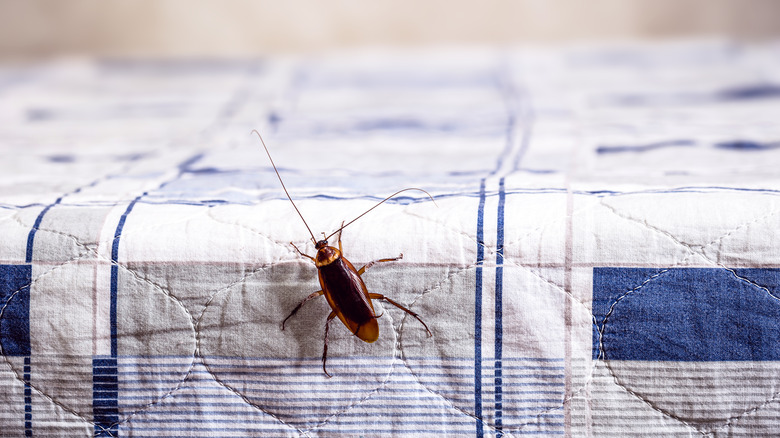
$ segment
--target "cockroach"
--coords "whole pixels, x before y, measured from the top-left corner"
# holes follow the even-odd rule
[[[423,325],[429,337],[433,334],[419,315],[390,298],[378,293],[369,293],[361,276],[374,264],[400,260],[403,256],[373,260],[357,270],[344,255],[341,239],[343,229],[386,201],[405,191],[414,190],[424,192],[433,202],[433,198],[427,191],[417,188],[408,188],[395,192],[347,223],[343,222],[337,230],[320,240],[316,239],[311,229],[289,194],[271,156],[258,130],[252,130],[260,139],[285,193],[310,234],[316,250],[315,256],[307,255],[291,242],[290,244],[298,254],[311,260],[316,266],[321,289],[304,298],[283,321],[281,327],[284,331],[285,323],[300,310],[302,306],[311,300],[323,295],[331,308],[331,312],[326,319],[322,360],[323,371],[328,377],[332,376],[326,369],[329,324],[336,316],[358,338],[368,343],[374,343],[379,338],[378,317],[373,306],[372,300],[383,300],[402,310],[416,319]],[[328,240],[338,232],[338,248],[328,245]]]

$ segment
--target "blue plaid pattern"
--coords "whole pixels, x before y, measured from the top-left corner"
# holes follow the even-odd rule
[[[0,66],[0,139],[5,157],[0,164],[0,436],[208,437],[625,436],[776,436],[780,407],[778,349],[780,262],[778,251],[778,86],[770,80],[780,66],[775,48],[714,43],[679,43],[655,46],[357,53],[313,57],[204,61],[103,60],[51,62],[33,66],[26,80],[14,82],[15,68]],[[282,319],[305,297],[319,289],[315,267],[288,244],[313,254],[306,230],[284,194],[251,129],[262,132],[288,189],[315,232],[330,233],[399,188],[420,186],[435,195],[435,204],[420,192],[404,192],[343,230],[344,255],[357,266],[403,253],[402,261],[374,265],[363,276],[370,291],[385,294],[420,314],[434,334],[429,338],[416,319],[378,301],[380,339],[371,345],[358,340],[336,320],[331,324],[327,378],[322,371],[323,328],[330,309],[322,298],[309,303],[281,330]]]

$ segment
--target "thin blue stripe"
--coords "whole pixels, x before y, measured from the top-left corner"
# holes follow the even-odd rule
[[[409,409],[418,408],[422,409],[433,407],[434,402],[438,404],[441,400],[418,391],[416,395],[405,396],[401,395],[393,396],[372,397],[372,401],[378,401],[389,402],[377,407],[364,406],[365,409],[373,409],[400,408]],[[290,396],[293,392],[274,397],[253,396],[251,401],[268,403],[267,407],[273,407],[272,403],[283,403],[283,406],[290,406],[295,403],[307,403],[302,406],[313,411],[319,408],[330,409],[326,406],[312,407],[311,402],[337,403],[351,399],[343,397],[298,397]],[[176,406],[242,406],[247,404],[234,394],[219,394],[205,395],[191,394],[186,397],[177,394],[177,398],[196,400],[192,401],[179,400],[175,402]],[[512,405],[504,408],[509,411],[529,410],[534,411],[559,407],[562,402],[563,393],[558,392],[559,398],[511,398],[504,400]],[[128,407],[144,406],[148,396],[137,396],[123,397],[123,402],[120,406],[113,393],[114,398],[95,396],[94,406],[109,407],[123,406]],[[140,403],[132,403],[133,399]],[[402,417],[405,413],[397,413]],[[265,391],[259,393],[265,396]],[[534,406],[526,406],[531,403]],[[544,406],[538,404],[549,404]]]
[[[118,295],[117,291],[118,277],[118,266],[112,263],[111,268],[110,304],[110,323],[111,353],[112,358],[117,356],[117,303]]]
[[[130,361],[131,359],[144,360],[171,359],[181,359],[186,366],[193,360],[193,355],[156,355],[152,356],[140,355],[119,355],[117,359],[126,363],[135,363]],[[333,357],[333,361],[344,360],[345,364],[352,366],[352,364],[375,366],[375,361],[380,360],[386,360],[391,363],[395,359],[391,356],[351,356],[347,357]],[[209,355],[203,357],[207,359],[212,359],[216,361],[240,360],[263,361],[275,361],[281,363],[288,364],[289,362],[278,357],[265,356],[225,356]],[[564,362],[564,359],[553,357],[504,357],[504,361],[525,362]],[[406,359],[410,361],[419,360],[434,360],[438,361],[443,358],[436,356],[407,356]],[[296,358],[296,363],[305,361],[313,363],[317,366],[321,366],[321,357],[313,357],[307,358],[304,357],[300,358]],[[466,362],[470,364],[474,359],[471,357],[451,357],[446,360],[453,362]],[[362,364],[357,360],[365,360],[371,362],[367,364]],[[421,364],[418,366],[428,366],[439,367],[436,364],[432,365]],[[201,362],[197,362],[198,366],[202,366]],[[219,363],[212,366],[222,366]],[[331,358],[328,359],[330,364]]]
[[[116,375],[118,370],[117,357],[118,349],[117,342],[118,332],[117,327],[118,279],[118,258],[120,238],[128,216],[137,202],[148,193],[144,192],[129,204],[119,220],[112,244],[111,259],[110,304],[110,332],[111,354],[110,358],[96,358],[93,362],[93,415],[95,419],[94,433],[96,437],[103,436],[118,437],[118,379]],[[117,392],[117,399],[96,402],[99,397],[105,395],[105,391]]]
[[[502,416],[503,416],[502,385],[503,378],[502,374],[503,338],[503,289],[504,234],[505,179],[502,176],[499,183],[499,194],[497,218],[497,243],[496,266],[495,293],[495,358],[494,379],[495,409],[494,414],[496,430],[496,438],[501,438],[503,435],[502,431],[503,427]]]
[[[380,405],[361,405],[361,412],[390,417],[404,418],[412,414],[417,415],[418,412],[409,412],[409,410],[420,411],[433,408],[444,410],[449,409],[449,405],[442,401],[438,406],[420,399],[420,403],[406,403],[392,404],[384,403]],[[174,401],[175,406],[182,409],[190,407],[201,408],[199,412],[210,408],[214,413],[221,412],[230,413],[236,410],[232,408],[251,408],[243,399],[236,397],[234,401]],[[328,412],[334,407],[324,404],[315,404],[307,403],[296,406],[302,409],[298,415],[289,411],[295,407],[282,398],[274,399],[278,404],[267,403],[262,405],[264,409],[285,410],[285,416],[298,416],[309,418],[313,412]],[[551,408],[547,407],[531,406],[524,408],[518,406],[518,410],[526,410],[537,411]],[[334,405],[341,405],[344,400],[336,398],[323,400],[330,402]],[[117,406],[128,407],[146,406],[145,404],[123,403]],[[388,411],[393,408],[408,410],[406,411]],[[429,416],[431,413],[420,413],[424,416]],[[261,398],[253,398],[251,400],[264,400]]]
[[[25,370],[23,378],[24,381],[25,395],[24,401],[25,405],[25,420],[24,424],[25,432],[25,437],[32,437],[32,398],[28,393],[31,393],[30,377],[31,367],[31,358],[28,356],[24,358]],[[28,235],[25,262],[31,264],[33,257],[34,237],[39,227],[46,212],[53,206],[61,202],[63,197],[59,197],[54,203],[47,206],[40,212],[33,226]]]
[[[61,202],[64,196],[59,196],[54,203],[48,205],[40,212],[28,234],[25,259],[25,263],[32,263],[33,257],[34,240],[36,233],[39,228],[46,213],[54,206]],[[32,397],[25,397],[25,420],[24,424],[25,432],[25,437],[33,437],[32,418]],[[25,371],[24,380],[25,394],[31,388],[30,383],[30,375],[27,369],[30,364],[30,357],[25,357]]]
[[[355,389],[329,390],[297,390],[288,390],[250,389],[246,388],[241,391],[247,394],[258,393],[264,395],[279,394],[285,397],[261,397],[265,400],[308,401],[334,400],[334,397],[292,397],[291,394],[300,393],[312,394],[317,393],[340,394],[353,394]],[[508,398],[514,403],[543,402],[560,403],[564,393],[560,391],[551,391],[536,390],[532,391],[505,391],[503,395],[517,395],[517,398]],[[400,394],[392,396],[372,397],[372,400],[396,400],[439,401],[437,397],[422,392],[418,389],[406,388],[393,388],[392,392]],[[219,393],[215,394],[179,393],[176,398],[181,399],[195,398],[200,399],[232,399],[236,397],[234,393],[226,394]],[[104,399],[115,397],[117,391],[103,390],[94,391],[95,398]],[[122,399],[126,401],[139,400],[143,401],[148,400],[148,395],[124,395]],[[437,393],[450,395],[455,394],[472,395],[471,391],[437,391]],[[203,391],[215,388],[213,387],[199,387],[187,386],[191,389]],[[522,398],[525,396],[558,396],[555,398]],[[148,394],[158,393],[153,389],[147,389]],[[411,396],[403,394],[413,393]],[[491,393],[486,390],[487,395]],[[256,396],[251,398],[258,399]]]
[[[285,374],[266,374],[266,378],[253,378],[253,373],[238,374],[234,373],[230,376],[219,374],[221,382],[227,383],[244,382],[250,381],[256,384],[284,385],[291,388],[304,386],[308,389],[313,385],[331,390],[334,386],[338,387],[341,383],[322,382],[321,374],[313,373],[290,374],[286,375],[291,381],[280,381],[279,377],[285,377]],[[534,379],[528,382],[516,382],[516,384],[533,385],[540,385],[552,382],[540,382],[535,379],[543,378],[551,380],[562,378],[564,374],[510,374],[505,374],[503,378],[516,380],[523,379]],[[121,381],[123,385],[129,385],[150,381],[147,379],[127,377],[122,372],[117,375],[122,375]],[[167,373],[148,373],[147,377],[156,376],[160,378],[154,380],[161,383],[174,383],[180,380],[176,378],[164,378]],[[206,381],[210,380],[211,373],[201,372],[191,372],[192,380]],[[379,373],[353,374],[343,374],[343,377],[380,377],[384,374]],[[414,382],[419,380],[420,375],[415,374],[415,376],[402,379],[393,379],[393,382],[402,383]],[[427,385],[450,385],[450,381],[422,380]],[[462,374],[449,376],[466,380],[470,374]],[[102,375],[100,379],[101,383],[109,381],[108,376]],[[447,377],[446,375],[436,374],[429,374],[428,377]],[[299,377],[314,376],[314,379],[304,379]],[[111,380],[118,381],[116,373]],[[483,381],[491,376],[482,376]],[[490,389],[483,388],[482,393]],[[504,382],[504,386],[512,384]],[[133,388],[126,388],[132,391]],[[203,377],[196,376],[198,374]]]
[[[60,203],[65,196],[61,196],[53,203],[47,206],[41,211],[37,217],[35,222],[28,235],[26,251],[26,263],[31,263],[33,258],[34,237],[36,233],[39,228],[43,218],[48,211],[54,206]]]
[[[216,369],[244,368],[251,371],[243,371],[246,373],[255,373],[254,370],[265,369],[271,369],[276,370],[277,375],[280,368],[287,369],[299,369],[299,367],[288,364],[251,365],[239,364],[218,364],[210,363],[208,368]],[[510,358],[502,358],[504,370],[511,369],[516,370],[561,371],[566,368],[563,366],[523,365],[506,365],[505,362],[513,360]],[[416,364],[412,366],[416,369],[438,369],[463,370],[465,375],[473,369],[473,365],[451,365],[429,364]],[[160,368],[173,368],[177,369],[188,364],[150,364],[148,365],[139,365],[139,368],[145,368],[149,367]],[[356,363],[350,367],[375,369],[377,367],[376,363]],[[149,372],[145,369],[142,371],[123,371],[122,374],[140,373]],[[193,371],[193,373],[207,373],[207,370]],[[319,365],[313,364],[307,366],[316,368]],[[161,373],[168,372],[160,370]],[[469,358],[470,362],[474,359]],[[232,371],[223,371],[229,373]]]
[[[252,428],[248,426],[246,427],[237,426],[231,427],[212,427],[207,426],[196,428],[200,432],[264,432],[268,432],[267,428],[258,427]],[[153,426],[143,427],[133,426],[132,431],[189,431],[191,428],[184,426]],[[352,426],[369,425],[387,425],[394,426],[393,431],[398,426],[398,422],[384,421],[363,421],[339,422],[338,426],[348,425]],[[425,421],[427,422],[405,422],[405,424],[414,425],[432,426],[441,425],[437,422]],[[471,424],[471,422],[450,422],[445,426],[459,426]],[[439,432],[443,432],[452,430],[442,428]],[[334,429],[334,431],[342,431],[339,429]],[[403,429],[398,432],[404,432]],[[405,432],[413,432],[409,430]]]
[[[130,203],[121,217],[117,226],[112,245],[111,260],[111,275],[110,298],[110,319],[111,341],[111,357],[117,358],[117,310],[118,288],[118,257],[120,238],[128,216],[137,202],[148,193],[145,192],[137,197]]]
[[[147,195],[147,191],[143,193],[130,202],[125,212],[121,216],[117,227],[112,245],[112,252],[111,257],[112,263],[116,263],[118,260],[118,256],[119,242],[123,228],[128,216],[137,202],[143,197]]]
[[[292,396],[291,394],[296,393],[301,394],[303,391],[296,392],[292,391],[286,392],[278,392],[279,396],[252,397],[252,401],[296,403],[294,402],[338,402],[351,399],[348,397],[340,396],[336,396],[337,393],[333,393],[333,397]],[[406,403],[397,407],[430,406],[432,402],[440,402],[442,399],[417,390],[414,394],[410,395],[381,396],[372,397],[372,401],[379,401],[416,402],[419,404],[410,404]],[[214,400],[234,400],[239,396],[232,394],[209,394],[205,395],[197,394],[177,394],[176,398],[183,399]],[[148,400],[148,396],[123,396],[123,406],[133,406],[137,404],[129,402],[135,400],[143,402]],[[560,401],[557,399],[528,399],[528,402],[535,402],[541,400],[547,400],[550,402]],[[259,394],[268,395],[264,390]],[[347,394],[354,394],[354,389]]]
[[[105,399],[106,395],[118,394],[118,347],[117,342],[118,332],[117,328],[118,276],[119,243],[127,218],[137,203],[149,193],[144,192],[128,204],[127,208],[120,218],[113,238],[111,254],[110,311],[110,347],[111,351],[110,357],[94,358],[93,363],[93,400],[94,430],[95,436],[110,436],[115,437],[119,435],[118,424],[119,420],[117,403],[119,399]],[[178,165],[178,179],[195,162],[201,158],[203,154],[197,154]],[[101,402],[94,403],[97,399]],[[167,182],[160,186],[165,186]]]
[[[190,419],[194,411],[206,421],[211,421],[212,416],[206,414],[223,416],[227,419],[234,418],[240,414],[253,414],[257,412],[251,406],[244,403],[238,403],[233,406],[222,406],[229,409],[214,409],[210,410],[202,409],[196,411],[191,408],[208,408],[212,406],[207,403],[199,404],[178,404],[167,409],[154,409],[154,415],[158,418],[165,416],[186,416]],[[406,421],[410,418],[432,418],[432,412],[388,412],[386,407],[380,406],[374,406],[372,412],[367,412],[362,406],[359,412],[343,412],[338,415],[339,419],[348,418],[359,418],[363,419],[369,416],[372,423],[376,418],[400,418]],[[307,405],[296,412],[291,411],[289,405],[282,405],[275,408],[285,409],[285,418],[298,418],[304,423],[312,419],[312,412]],[[456,413],[449,413],[450,407],[443,403],[437,410],[436,418],[440,420],[450,418],[463,419],[463,416]],[[241,411],[231,407],[239,407],[245,409]],[[330,412],[328,409],[323,412]]]
[[[24,357],[24,376],[23,374],[25,412],[24,416],[25,420],[24,425],[25,432],[25,437],[33,437],[32,430],[33,432],[32,423],[32,415],[31,378],[30,371],[31,373],[31,356]]]
[[[152,356],[142,355],[121,355],[116,358],[121,361],[129,362],[130,359],[148,360],[167,359],[182,359],[187,365],[193,360],[193,355],[156,355]],[[275,361],[286,364],[288,359],[282,359],[278,357],[266,356],[232,356],[208,355],[203,357],[207,359],[222,360],[230,360]],[[391,363],[395,359],[391,356],[358,356],[333,357],[333,360],[344,360],[344,363],[351,365],[358,360],[366,360],[373,364],[378,360],[385,360]],[[505,357],[504,361],[551,362],[563,362],[564,359],[556,357]],[[302,357],[295,359],[296,363],[306,361],[311,362],[318,366],[321,366],[321,357]],[[408,360],[433,360],[440,361],[442,358],[438,356],[404,356]],[[450,357],[446,360],[453,362],[464,362],[471,363],[474,359],[471,357]],[[439,365],[430,365],[420,364],[423,366],[433,366],[438,367]],[[197,365],[203,365],[199,361]],[[329,356],[329,364],[331,359]]]
[[[244,371],[219,371],[218,373],[223,376],[238,377],[242,376],[261,377],[276,377],[269,382],[278,381],[278,377],[285,376],[278,371],[274,372],[266,371],[262,372],[249,369]],[[322,377],[321,369],[319,373],[315,370],[309,372],[297,371],[293,374],[288,374],[287,376],[296,378],[295,384],[326,383],[318,379],[304,382],[301,377]],[[414,373],[415,378],[425,377],[466,378],[470,376],[469,372],[457,373],[450,373],[444,372],[436,373],[432,372],[428,373],[416,373]],[[339,377],[383,376],[387,373],[383,370],[378,372],[369,372],[339,373]],[[164,375],[168,373],[160,371],[145,371],[121,372],[122,376],[132,374],[148,376],[149,375]],[[198,374],[207,375],[213,374],[206,371],[191,371],[190,375]],[[258,382],[263,381],[263,379],[252,378],[252,380]],[[133,379],[123,379],[123,382],[132,382]],[[513,377],[524,376],[520,374],[509,375]],[[538,377],[538,374],[526,375],[532,377]],[[335,385],[341,385],[337,381]]]
[[[484,209],[486,197],[485,190],[485,178],[480,181],[479,201],[477,221],[477,254],[475,278],[475,338],[474,381],[475,389],[474,394],[476,425],[476,437],[482,438],[484,434],[482,419],[482,328],[482,282],[484,254]]]
[[[513,378],[557,378],[562,376],[560,368],[550,369],[538,368],[520,368],[506,367],[494,369],[504,374],[504,377]],[[244,376],[253,377],[251,381],[260,382],[266,381],[277,382],[279,377],[285,376],[279,372],[262,372],[248,369],[244,371],[218,371],[221,376],[239,377]],[[132,383],[137,380],[129,376],[167,376],[170,372],[162,370],[147,370],[122,371],[117,374],[123,376],[122,381],[126,383]],[[295,384],[325,383],[317,379],[305,381],[300,377],[312,376],[321,377],[323,373],[315,371],[309,372],[296,372],[287,376],[296,379]],[[415,378],[427,377],[468,378],[471,374],[467,372],[459,373],[432,373],[414,373]],[[383,372],[367,372],[363,373],[339,373],[343,377],[380,376],[387,374]],[[506,370],[519,371],[557,371],[557,374],[537,373],[505,373]],[[208,376],[213,374],[203,370],[193,370],[189,374],[193,376],[199,375]],[[260,377],[275,377],[276,379],[268,380],[253,378]],[[492,368],[483,366],[483,370],[489,370]],[[107,371],[104,375],[110,375]]]
[[[81,192],[82,188],[80,187],[71,192],[61,196],[52,203],[45,207],[39,214],[28,236],[26,251],[26,263],[32,263],[33,255],[33,246],[35,234],[39,228],[43,218],[48,211],[53,207],[61,203],[64,198],[69,195]],[[94,187],[101,179],[97,179],[84,187]]]
[[[503,387],[564,387],[564,382],[535,382],[504,382]],[[135,388],[129,385],[133,383],[143,383],[149,381],[135,381],[122,379],[123,392],[137,392],[154,391],[147,388]],[[280,382],[277,380],[268,380],[264,381],[254,380],[251,383],[258,385],[270,384],[276,386],[290,387],[290,382]],[[238,384],[247,383],[247,379],[220,379],[220,383],[231,384]],[[393,383],[402,384],[410,384],[421,383],[413,377],[405,380],[393,380]],[[179,379],[160,379],[154,381],[163,384],[175,384],[182,381]],[[314,381],[299,381],[297,380],[293,383],[299,387],[307,385],[315,385],[320,382]],[[425,386],[451,385],[451,382],[446,382],[424,381]],[[335,391],[337,388],[328,388],[318,389],[306,387],[305,391]],[[271,391],[266,388],[256,388],[258,389],[247,388],[246,391],[251,392],[253,391],[258,392]],[[493,388],[481,389],[481,394],[493,394]],[[213,382],[213,379],[194,379],[192,381]],[[563,375],[548,376],[546,377],[560,379],[564,377]],[[214,388],[209,386],[203,386],[202,388]],[[463,394],[472,393],[469,391],[464,391]],[[442,390],[437,389],[437,392]]]
[[[628,196],[637,194],[660,195],[683,193],[707,193],[732,192],[746,192],[771,195],[780,195],[780,190],[767,188],[753,188],[718,186],[681,186],[670,189],[637,190],[627,191],[605,190],[571,190],[572,194],[578,195],[602,197],[607,196]],[[255,205],[256,202],[248,201],[242,202],[231,199],[192,200],[183,198],[178,200],[168,197],[166,201],[157,201],[152,193],[151,198],[140,202],[149,205],[185,205],[202,206],[225,205]],[[566,188],[556,187],[541,187],[537,188],[517,188],[507,191],[507,194],[533,194],[544,195],[552,193],[568,193]],[[321,195],[313,195],[306,199],[330,199],[335,201],[344,200],[375,200],[380,198],[374,196],[328,197]],[[93,201],[89,203],[72,202],[62,204],[73,207],[94,207],[99,206],[114,207],[118,202],[104,201]],[[480,195],[476,191],[472,193],[460,192],[456,194],[437,194],[437,199],[460,198],[476,198]],[[0,209],[18,210],[19,209],[44,206],[37,203],[29,204],[6,204],[0,203]],[[413,201],[406,199],[401,202],[429,202],[429,200],[420,198]],[[283,196],[269,196],[263,199],[286,200]],[[522,172],[534,172],[530,169],[516,169]]]

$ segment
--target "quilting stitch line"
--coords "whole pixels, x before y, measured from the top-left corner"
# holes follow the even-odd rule
[[[130,273],[134,275],[135,275],[138,280],[147,281],[148,283],[148,280],[143,278],[137,277],[137,273],[136,275],[133,271],[127,271]],[[156,287],[157,289],[161,288],[160,286],[152,283],[150,283],[151,285]],[[53,402],[64,408],[66,408],[65,407],[61,405],[54,400],[51,401]],[[470,416],[473,416],[465,412],[461,411],[461,412]],[[127,269],[120,265],[119,265],[121,269]],[[70,412],[78,416],[78,414],[74,412],[68,411]],[[475,418],[475,420],[480,421],[480,419],[479,418]],[[2,312],[0,312],[1,316]],[[126,419],[122,421],[126,421]],[[453,407],[456,409],[458,408]],[[168,295],[167,292],[166,295]]]
[[[612,368],[609,360],[606,359],[604,350],[602,345],[603,331],[606,327],[602,327],[599,334],[600,338],[599,343],[600,356],[599,360],[603,363],[610,374],[615,384],[625,392],[632,395],[652,409],[671,419],[675,420],[704,436],[711,436],[718,429],[727,427],[733,422],[747,415],[751,415],[777,399],[780,393],[777,393],[763,403],[738,415],[730,417],[724,423],[709,430],[701,430],[700,427],[693,423],[680,418],[672,412],[655,405],[652,401],[648,399],[644,396],[634,391],[620,379],[618,375]],[[621,298],[625,297],[628,293],[634,292],[653,279],[648,279],[646,282],[622,296]],[[618,303],[614,302],[612,307]],[[605,319],[604,324],[607,324]]]
[[[735,421],[745,416],[750,415],[777,399],[780,393],[775,393],[770,399],[759,405],[740,414],[729,417],[724,423],[705,432],[695,425],[678,417],[674,414],[657,406],[640,394],[636,393],[620,381],[619,377],[611,367],[609,361],[604,357],[603,361],[616,384],[625,391],[640,400],[648,406],[662,414],[683,424],[703,435],[711,435],[715,430],[727,427]],[[614,207],[602,201],[602,205],[618,217],[641,224],[650,230],[656,232],[669,238],[677,244],[687,249],[690,253],[677,265],[683,265],[684,261],[696,254],[711,263],[728,271],[729,269],[721,264],[708,258],[704,253],[705,249],[729,235],[742,228],[774,214],[775,211],[747,223],[739,226],[716,239],[700,247],[698,251],[691,245],[680,240],[669,232],[638,221],[634,218],[621,215]],[[652,277],[635,288],[625,293],[613,303],[607,317],[622,298],[642,287],[656,277]],[[606,328],[607,318],[602,321],[602,326],[599,332],[599,356],[605,353],[602,342],[603,332]],[[732,272],[738,279],[740,277]],[[667,270],[663,270],[659,275]]]
[[[721,429],[725,429],[743,417],[754,414],[763,408],[773,403],[780,398],[780,392],[776,392],[762,403],[724,419],[723,423],[698,423],[681,418],[675,413],[662,407],[658,406],[644,395],[635,391],[622,381],[618,373],[612,368],[611,363],[606,354],[606,350],[603,345],[603,334],[606,330],[607,319],[613,312],[615,307],[630,294],[634,294],[651,282],[672,268],[668,268],[648,278],[639,285],[623,294],[614,301],[602,323],[599,332],[599,360],[603,363],[616,385],[624,391],[636,398],[652,409],[671,419],[675,420],[703,436],[711,437]],[[737,279],[745,281],[754,286],[756,286],[736,275]],[[731,272],[728,268],[718,265],[725,270]],[[689,256],[696,254],[692,252]]]
[[[64,198],[70,195],[76,194],[81,192],[82,188],[86,188],[93,187],[103,180],[108,178],[108,174],[93,181],[85,186],[77,188],[71,192],[65,194],[56,199],[54,203],[48,205],[38,215],[28,235],[26,250],[25,263],[32,263],[34,244],[34,239],[37,232],[40,228],[43,218],[50,209],[55,206],[60,204]]]
[[[12,292],[8,299],[0,310],[0,320],[2,320],[4,313],[12,299],[24,290],[42,278],[63,267],[69,264],[78,262],[85,259],[88,255],[93,255],[101,259],[94,249],[90,249],[87,245],[78,241],[75,236],[55,230],[45,230],[48,232],[72,239],[77,246],[85,251],[76,258],[58,265],[44,272]],[[86,418],[81,414],[71,409],[31,383],[28,386],[50,402],[67,412],[94,426],[95,422]],[[118,264],[114,264],[135,277],[135,279],[146,283],[170,297],[176,300],[174,296],[164,291],[162,286],[151,282],[145,278],[141,278],[135,271]],[[8,366],[14,369],[8,359],[5,351],[2,351],[2,347],[0,344],[0,352],[5,359]],[[16,377],[20,382],[24,383],[23,372],[14,372]],[[96,428],[96,431],[105,435],[105,429]],[[159,400],[148,405],[150,406],[160,401]],[[122,422],[126,421],[129,417],[122,420]],[[167,395],[161,398],[160,400],[164,399]]]

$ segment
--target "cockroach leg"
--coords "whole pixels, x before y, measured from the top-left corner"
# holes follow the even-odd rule
[[[381,294],[375,293],[369,293],[369,298],[374,299],[378,299],[386,301],[409,314],[419,321],[423,325],[426,330],[429,337],[431,337],[432,333],[429,329],[427,325],[419,316],[419,315],[393,300]]]
[[[299,250],[297,246],[292,242],[290,242],[290,243],[297,252],[302,256],[306,257],[310,259],[314,262],[316,260],[311,256],[306,254]]]
[[[329,377],[333,377],[327,372],[326,365],[328,345],[328,340],[329,324],[332,319],[336,316],[336,313],[332,311],[327,318],[325,325],[324,344],[322,359],[322,364],[324,373]]]
[[[286,317],[282,323],[282,331],[285,327],[285,324],[292,316],[296,314],[305,303],[319,296],[323,295],[323,291],[321,290],[309,295],[296,306],[290,314]]]
[[[338,241],[338,247],[339,251],[343,256],[342,242],[341,244],[342,231],[344,226],[344,222],[343,220],[341,226],[339,230]]]
[[[403,258],[403,254],[401,253],[398,257],[375,260],[370,262],[358,270],[358,275],[362,275],[365,271],[374,265],[378,263],[386,262],[397,261]]]

